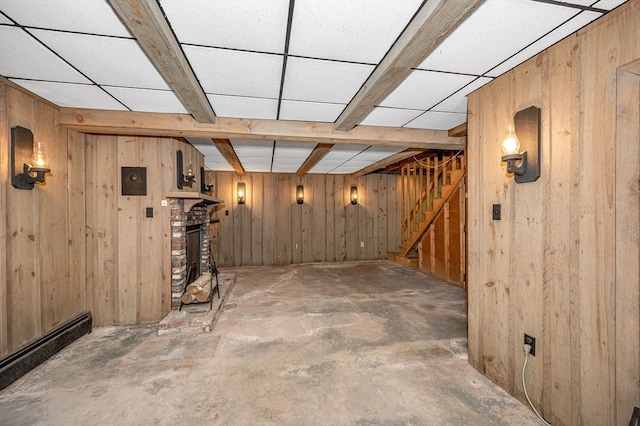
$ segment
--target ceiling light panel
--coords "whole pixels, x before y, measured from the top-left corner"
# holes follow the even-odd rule
[[[481,75],[519,51],[522,47],[532,43],[579,12],[574,8],[526,0],[487,0],[457,29],[438,46],[417,68]]]
[[[329,173],[357,155],[369,147],[365,145],[345,144],[338,144],[333,147],[308,173]]]
[[[271,167],[274,141],[232,139],[230,141],[238,158],[247,172],[271,172]]]
[[[184,114],[188,113],[176,96],[172,91],[161,90],[139,89],[103,86],[105,90],[133,111],[146,112],[169,113],[175,113]]]
[[[369,114],[360,124],[363,125],[376,126],[399,127],[414,119],[424,111],[422,110],[415,110],[395,108],[379,107],[375,107]]]
[[[336,103],[347,104],[353,97],[373,70],[374,66],[339,62],[290,57],[287,63],[283,97],[290,100]]]
[[[30,30],[35,36],[66,60],[98,84],[114,86],[155,89],[169,89],[166,83],[141,49],[135,40],[109,37],[75,34],[43,30]]]
[[[17,78],[79,83],[90,83],[90,81],[54,54],[22,29],[15,27],[0,27],[0,69],[0,75],[10,78]]]
[[[105,0],[40,0],[36,1],[22,0],[3,0],[0,4],[0,10],[20,25],[24,26],[75,32],[126,37],[132,37],[113,10]]]
[[[277,99],[255,98],[236,96],[214,95],[206,95],[216,115],[223,117],[257,119],[276,119],[277,111]]]
[[[403,30],[407,23],[420,7],[422,0],[380,0],[376,1],[366,0],[334,1],[298,0],[295,3],[289,51],[293,55],[357,62],[374,63],[379,62]]]
[[[474,81],[449,97],[442,102],[433,107],[433,110],[444,112],[448,112],[467,113],[467,95],[493,80],[490,78],[484,77],[480,77]]]
[[[255,97],[278,98],[283,61],[282,56],[230,50],[189,46],[183,46],[184,51],[205,92],[211,94],[233,95]]]
[[[386,99],[381,102],[380,106],[394,107],[398,108],[427,110],[440,102],[475,79],[473,76],[456,74],[418,70],[414,70]]]
[[[218,47],[223,47],[264,52],[283,53],[286,34],[289,0],[272,0],[268,1],[260,0],[227,0],[223,1],[181,0],[161,0],[161,5],[178,39],[182,43]]]
[[[277,141],[276,144],[273,157],[272,172],[281,173],[295,173],[310,155],[317,144],[306,142],[289,142]]]
[[[464,113],[455,113],[431,111],[428,111],[423,114],[403,127],[412,128],[442,130],[447,130],[457,126],[467,121],[467,115]]]
[[[322,122],[334,122],[347,105],[342,104],[324,103],[297,101],[292,101],[284,100],[281,102],[280,117],[278,117],[282,120],[309,121]]]
[[[95,85],[88,85],[52,82],[12,79],[12,81],[43,98],[59,106],[66,107],[117,110],[126,110],[126,108],[108,94]]]
[[[546,36],[526,48],[503,63],[488,72],[487,75],[497,77],[537,54],[550,46],[583,27],[592,21],[603,15],[595,12],[582,12]]]

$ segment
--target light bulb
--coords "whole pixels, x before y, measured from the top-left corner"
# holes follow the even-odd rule
[[[42,169],[47,168],[48,163],[48,159],[45,153],[44,146],[45,145],[41,142],[34,143],[34,148],[32,158],[31,156],[32,167]]]
[[[520,149],[520,144],[517,136],[515,132],[514,124],[508,124],[505,129],[505,135],[504,139],[502,143],[502,150],[505,155],[518,154]]]

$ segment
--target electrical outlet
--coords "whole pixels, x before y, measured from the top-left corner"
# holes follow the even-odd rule
[[[501,204],[493,204],[492,209],[492,219],[495,220],[501,220]]]
[[[360,243],[360,247],[363,248],[365,247],[365,244],[362,240]]]
[[[531,346],[530,355],[535,356],[536,342],[535,344],[536,340],[535,337],[533,337],[525,333],[524,336],[524,344],[527,344]]]

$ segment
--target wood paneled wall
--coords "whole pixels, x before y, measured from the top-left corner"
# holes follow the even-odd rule
[[[534,404],[553,425],[628,425],[633,405],[640,406],[640,348],[639,198],[640,81],[633,65],[624,66],[640,59],[640,1],[632,0],[605,17],[512,70],[469,96],[468,253],[469,333],[469,363],[526,404],[520,377],[523,361],[523,333],[537,337],[537,352],[527,366],[527,389]],[[537,182],[516,184],[500,161],[502,132],[517,111],[533,105],[542,108],[542,176]],[[491,221],[491,204],[502,204],[502,221]]]
[[[0,357],[86,309],[86,288],[84,284],[84,228],[78,215],[84,216],[83,179],[75,180],[84,169],[84,161],[78,150],[82,145],[82,135],[56,126],[58,109],[0,81],[0,192],[0,212],[0,244],[2,248],[0,259]],[[52,170],[43,185],[38,185],[32,190],[19,190],[11,186],[10,167],[10,128],[17,125],[30,129],[34,135],[34,140],[44,142]]]
[[[0,243],[4,254],[0,258],[0,357],[85,310],[92,310],[94,325],[147,323],[159,321],[170,309],[170,241],[169,208],[160,204],[166,192],[177,191],[175,175],[175,151],[182,148],[185,164],[193,163],[196,174],[204,159],[192,146],[173,139],[143,137],[83,135],[57,125],[57,108],[11,85],[0,82],[0,210],[4,213],[0,221]],[[35,139],[45,142],[52,170],[44,185],[37,185],[32,191],[14,189],[10,183],[10,128],[17,125],[31,129]],[[121,166],[143,166],[147,168],[147,196],[121,196]],[[146,218],[146,207],[153,207],[153,218]],[[182,191],[199,191],[197,183]]]
[[[170,311],[171,250],[170,207],[161,205],[166,193],[178,191],[176,179],[176,150],[183,150],[183,164],[193,164],[195,175],[203,164],[203,156],[188,144],[168,138],[126,136],[86,135],[86,181],[87,275],[88,301],[97,325],[126,324],[157,322]],[[121,167],[147,167],[147,196],[121,196]],[[195,182],[192,187],[184,186],[182,192],[198,192],[200,183]],[[153,208],[153,218],[146,217],[146,208]]]
[[[213,172],[216,189],[215,196],[226,201],[213,215],[220,218],[219,265],[268,265],[310,262],[333,262],[360,260],[386,259],[388,250],[398,250],[400,243],[400,226],[399,177],[395,175],[373,174],[355,179],[342,175],[323,175],[309,174],[301,178],[291,174],[250,173],[241,177],[231,172]],[[237,205],[236,184],[241,180],[247,184],[247,204]],[[349,191],[351,184],[358,184],[358,205],[349,204]],[[296,205],[295,190],[297,183],[304,185],[304,204]]]

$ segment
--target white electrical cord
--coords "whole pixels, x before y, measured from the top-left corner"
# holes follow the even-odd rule
[[[551,426],[551,424],[546,421],[538,412],[532,403],[528,395],[525,382],[525,372],[529,355],[531,350],[531,346],[525,343],[524,348],[525,358],[522,371],[522,382],[524,391],[526,398],[534,412],[545,424]]]

